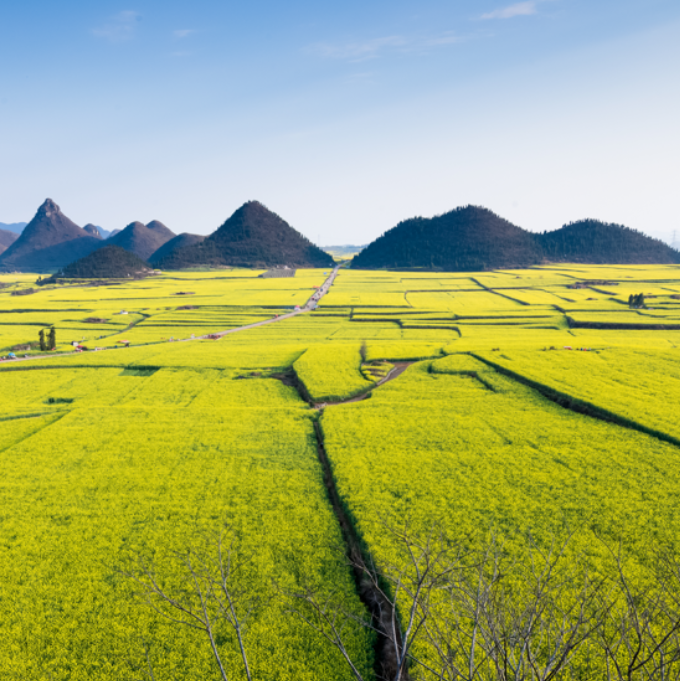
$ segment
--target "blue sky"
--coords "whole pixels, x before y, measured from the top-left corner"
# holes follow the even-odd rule
[[[160,219],[176,232],[210,233],[247,199],[258,199],[312,239],[323,244],[367,242],[409,216],[437,214],[468,203],[483,205],[533,231],[556,229],[568,221],[589,217],[622,223],[668,240],[680,224],[677,196],[680,177],[680,4],[676,0],[378,1],[314,3],[303,0],[234,2],[153,0],[49,3],[26,1],[0,5],[0,222],[27,221],[46,197],[53,198],[73,220],[115,229],[137,220]]]

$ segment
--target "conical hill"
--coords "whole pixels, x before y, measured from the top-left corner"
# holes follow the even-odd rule
[[[211,266],[270,267],[275,266],[304,267],[331,267],[334,263],[332,257],[313,244],[281,218],[257,201],[250,201],[242,206],[216,231],[200,243],[176,249],[155,263],[159,268],[174,269],[207,265]]]
[[[40,207],[32,220],[24,229],[19,237],[0,257],[0,270],[18,270],[40,272],[54,270],[88,254],[101,244],[101,240],[92,236],[69,219],[51,199],[47,199]]]
[[[147,260],[151,255],[167,242],[175,236],[173,232],[160,222],[154,221],[146,225],[137,221],[126,226],[123,230],[106,240],[107,244],[118,246],[133,253],[143,260]]]
[[[370,244],[353,259],[352,267],[366,269],[386,268],[455,271],[478,271],[496,268],[521,268],[541,262],[543,253],[532,234],[482,207],[466,206],[432,218],[418,217],[403,221]]]
[[[125,278],[146,275],[152,271],[148,264],[134,254],[116,245],[106,245],[96,250],[83,258],[64,267],[57,276],[65,278]]]
[[[587,219],[568,224],[557,230],[537,235],[537,240],[542,247],[548,260],[554,262],[573,262],[595,264],[665,264],[680,263],[680,253],[663,242],[648,236],[638,231],[621,225]]]

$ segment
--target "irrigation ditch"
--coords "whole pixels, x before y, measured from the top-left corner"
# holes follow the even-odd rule
[[[370,614],[372,626],[376,634],[374,671],[378,681],[393,681],[398,671],[397,651],[402,650],[402,633],[399,626],[399,620],[390,601],[374,582],[380,581],[380,573],[376,574],[377,579],[372,579],[367,576],[376,571],[375,563],[339,495],[325,447],[323,431],[320,421],[323,410],[313,420],[318,460],[321,466],[324,485],[343,538],[348,562],[351,568],[358,595]],[[409,675],[407,671],[400,677],[405,681],[409,681]]]
[[[393,369],[383,378],[360,395],[336,402],[315,402],[292,367],[287,371],[270,376],[297,390],[300,397],[317,411],[312,418],[317,456],[322,472],[323,483],[330,503],[343,537],[346,558],[351,569],[357,593],[370,615],[372,627],[376,634],[374,672],[378,681],[391,681],[396,677],[399,667],[398,654],[403,648],[403,637],[393,603],[385,595],[386,584],[376,567],[376,563],[361,536],[349,510],[341,499],[326,450],[323,429],[321,421],[325,408],[364,400],[378,387],[400,376],[413,362],[396,362]],[[401,681],[410,681],[409,671],[401,671]]]

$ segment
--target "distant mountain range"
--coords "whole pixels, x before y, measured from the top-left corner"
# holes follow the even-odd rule
[[[0,229],[0,255],[7,250],[7,248],[13,244],[17,239],[19,235],[14,232],[2,229]]]
[[[13,231],[0,229],[0,271],[61,272],[74,262],[82,272],[115,272],[116,277],[127,277],[131,269],[150,266],[166,269],[214,266],[228,266],[265,268],[283,266],[295,268],[333,266],[332,255],[313,244],[281,218],[257,201],[249,201],[236,211],[209,237],[185,233],[177,235],[157,219],[149,223],[133,222],[122,230],[116,230],[105,240],[106,231],[92,224],[81,228],[64,215],[54,201],[47,199],[39,208],[33,220],[20,230],[21,223],[12,223]],[[347,246],[327,247],[337,258],[355,255],[351,267],[365,269],[415,269],[435,271],[473,271],[520,268],[551,262],[572,262],[602,264],[661,264],[680,263],[680,253],[666,244],[627,227],[590,219],[568,224],[557,230],[540,234],[529,232],[482,207],[466,206],[432,218],[415,217],[400,223],[367,246]],[[111,246],[135,255],[140,261],[128,261],[115,249],[89,259],[91,254]]]
[[[8,231],[13,232],[17,234],[20,234],[28,223],[23,222],[13,223],[4,223],[0,222],[0,230]]]

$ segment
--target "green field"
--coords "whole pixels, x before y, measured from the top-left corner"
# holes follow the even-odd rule
[[[324,270],[298,270],[294,278],[266,279],[258,271],[172,272],[142,280],[91,286],[72,284],[37,288],[29,275],[0,275],[0,356],[18,355],[0,362],[0,545],[0,677],[9,680],[222,679],[207,633],[172,621],[140,598],[140,583],[152,572],[166,590],[196,605],[196,593],[186,569],[188,555],[215,561],[219,533],[232,549],[235,566],[230,583],[253,680],[379,678],[380,634],[361,624],[370,619],[365,590],[344,555],[349,543],[375,564],[405,628],[411,600],[389,578],[400,571],[412,578],[413,563],[397,530],[474,554],[498,539],[514,569],[568,537],[560,565],[561,576],[584,570],[608,583],[611,618],[627,609],[612,572],[612,547],[621,551],[632,586],[656,594],[655,550],[680,556],[680,417],[680,266],[564,266],[461,274],[342,270],[317,310],[212,340],[199,337],[274,318],[304,304],[325,279]],[[425,626],[415,639],[410,673],[413,679],[499,679],[488,651],[479,654],[476,677],[452,671],[465,661],[465,645],[451,645],[446,670],[431,630]],[[471,632],[469,615],[450,615],[451,575],[433,589],[429,620],[443,637]],[[595,637],[576,651],[556,679],[605,678],[604,644]],[[215,645],[230,679],[247,679],[234,628],[216,614]],[[319,629],[329,628],[299,596],[307,589],[335,615],[356,674]],[[648,655],[667,654],[665,669],[638,669],[630,679],[678,678],[678,656],[664,648],[652,652],[645,638]],[[660,638],[680,616],[678,609],[650,614],[648,634]],[[56,329],[57,350],[46,353],[35,347],[40,330]],[[520,604],[523,581],[511,569],[508,590]],[[570,583],[550,605],[563,607],[579,590]],[[644,308],[629,308],[629,295],[645,294]],[[633,654],[624,645],[613,656],[623,665]],[[539,668],[550,655],[544,643],[535,657]],[[680,645],[675,629],[663,646]],[[529,668],[520,679],[546,678]],[[555,632],[548,627],[541,641],[554,640]],[[73,353],[73,340],[89,349]],[[367,393],[367,399],[334,405]]]

